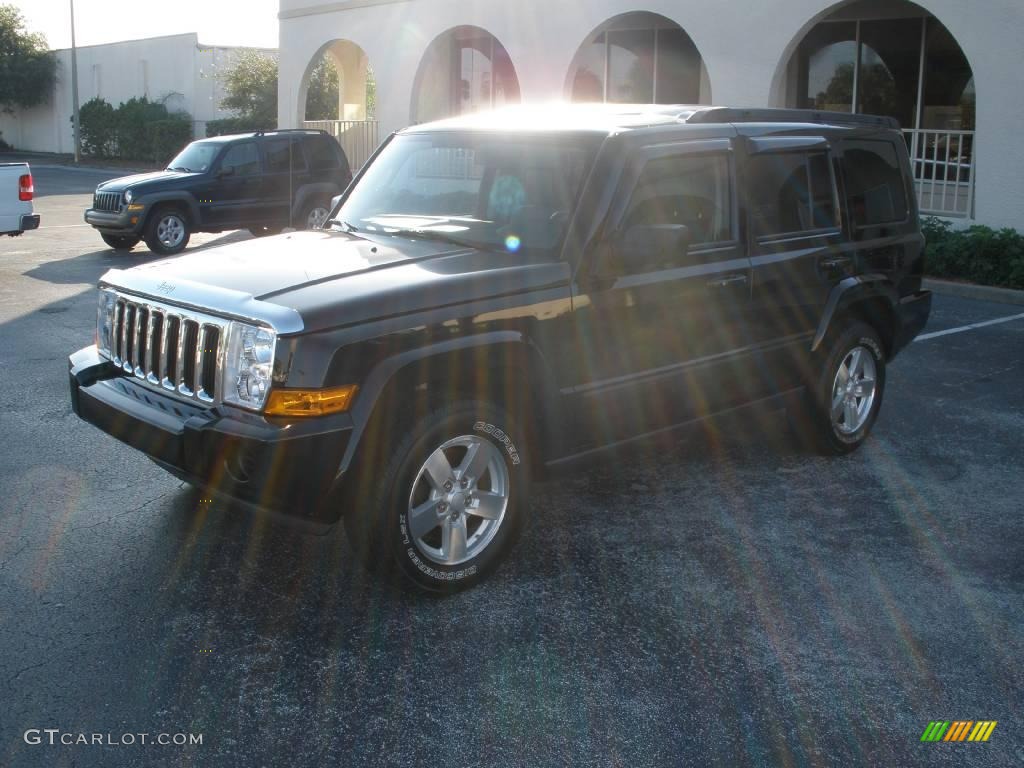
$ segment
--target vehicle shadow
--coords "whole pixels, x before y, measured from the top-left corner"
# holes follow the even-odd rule
[[[95,284],[106,271],[112,269],[127,269],[167,258],[153,253],[141,243],[130,251],[120,251],[109,248],[103,248],[66,259],[60,259],[45,263],[23,273],[38,280],[56,284]],[[211,240],[187,248],[182,255],[209,250],[219,246],[242,242],[253,238],[245,229],[222,234]]]

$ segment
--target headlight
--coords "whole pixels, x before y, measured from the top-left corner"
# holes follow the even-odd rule
[[[124,192],[124,199],[125,203],[130,204],[133,199],[133,192],[129,189]]]
[[[100,289],[98,293],[97,320],[97,345],[100,352],[109,358],[113,358],[112,350],[114,341],[113,337],[114,315],[116,308],[116,295],[108,290]]]
[[[270,329],[232,322],[229,332],[229,339],[223,376],[224,401],[252,410],[259,410],[263,408],[271,386],[276,340],[276,334]]]

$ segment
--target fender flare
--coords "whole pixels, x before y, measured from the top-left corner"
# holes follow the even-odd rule
[[[353,431],[341,461],[338,473],[339,477],[349,470],[352,465],[364,433],[383,394],[388,386],[401,372],[418,363],[431,359],[463,353],[484,347],[508,349],[514,348],[533,361],[535,371],[540,371],[540,381],[530,381],[542,402],[537,404],[541,418],[538,422],[546,435],[554,428],[550,419],[542,418],[544,414],[551,413],[557,391],[552,371],[540,351],[530,339],[518,331],[495,331],[453,339],[399,353],[380,362],[372,369],[361,386],[351,413]]]
[[[868,274],[845,278],[832,288],[827,301],[811,346],[811,352],[816,352],[820,347],[834,319],[852,304],[871,299],[884,299],[896,317],[899,298],[896,288],[886,276],[878,274]]]
[[[291,219],[295,225],[301,227],[305,223],[297,221],[307,203],[312,197],[323,197],[329,204],[331,199],[341,192],[339,185],[329,182],[319,182],[303,185],[296,191],[291,212]]]
[[[146,205],[146,215],[142,227],[143,229],[153,209],[165,202],[183,203],[187,209],[190,223],[193,228],[201,226],[201,216],[198,203],[190,193],[183,191],[167,191],[143,195],[138,201]]]

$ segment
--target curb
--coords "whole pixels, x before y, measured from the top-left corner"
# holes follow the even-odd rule
[[[1024,290],[1018,290],[926,278],[923,282],[923,287],[937,294],[979,300],[1015,305],[1024,305]]]

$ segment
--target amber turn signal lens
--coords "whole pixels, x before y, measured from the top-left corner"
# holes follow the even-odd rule
[[[348,411],[358,390],[356,384],[342,387],[320,390],[276,389],[272,390],[265,409],[265,414],[271,416],[308,417],[321,416]]]

